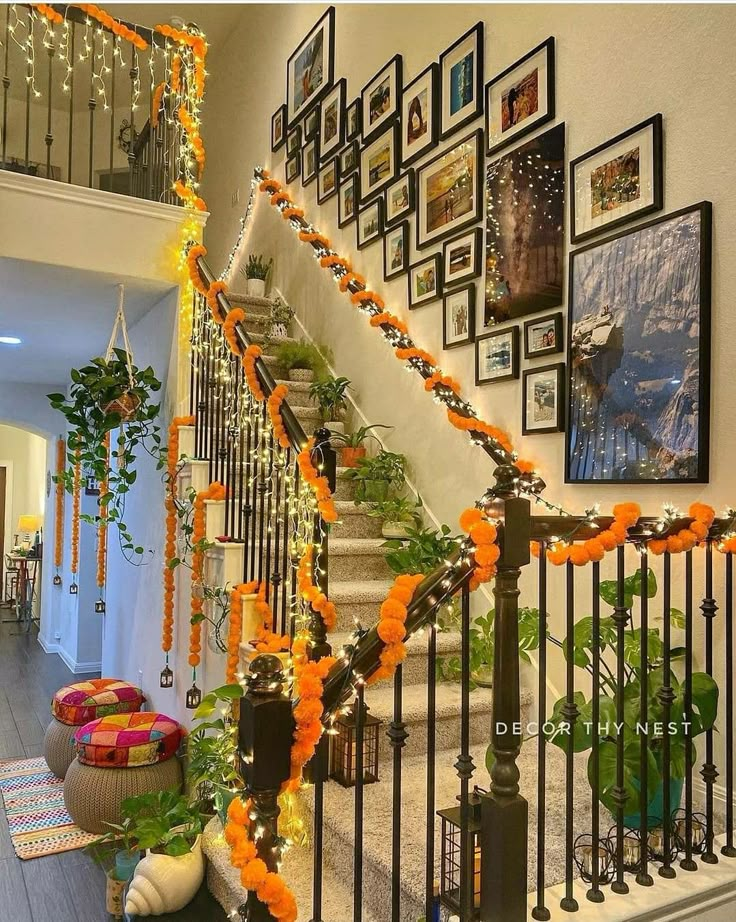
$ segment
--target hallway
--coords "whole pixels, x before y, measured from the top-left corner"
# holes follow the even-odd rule
[[[15,855],[8,830],[4,810],[0,807],[0,922],[106,922],[113,918],[105,912],[105,880],[103,871],[80,850],[21,862]],[[73,676],[58,656],[44,653],[33,630],[30,635],[16,635],[14,625],[2,624],[0,628],[0,760],[41,756],[45,729],[50,717],[50,701],[55,691],[65,684],[93,676]],[[203,886],[195,900],[181,913],[157,917],[164,922],[221,922],[225,915]],[[3,618],[10,614],[3,608]]]

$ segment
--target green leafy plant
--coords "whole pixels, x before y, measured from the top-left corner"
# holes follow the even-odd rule
[[[344,444],[346,447],[355,448],[361,447],[368,438],[375,438],[377,437],[370,431],[377,428],[390,429],[394,427],[382,424],[374,424],[369,426],[361,427],[351,433],[332,433],[331,440],[332,441]]]
[[[331,422],[339,421],[347,409],[347,393],[350,388],[351,382],[348,378],[328,375],[320,380],[313,382],[310,388],[310,397],[318,403],[321,412],[326,421]]]
[[[187,854],[202,831],[202,819],[197,805],[192,805],[186,796],[173,791],[158,791],[122,800],[121,810],[123,818],[130,821],[130,832],[136,841],[139,850],[149,850],[175,857]]]
[[[424,528],[408,529],[406,538],[387,540],[382,546],[389,549],[386,559],[391,571],[397,574],[428,574],[447,559],[457,550],[457,546],[461,539],[459,536],[452,536],[450,527],[443,524],[440,529]]]
[[[388,498],[371,505],[367,512],[368,516],[379,518],[383,521],[416,527],[420,526],[422,519],[419,511],[423,508],[421,499],[413,496],[409,497],[396,496]]]
[[[153,402],[152,395],[160,390],[161,385],[151,366],[141,369],[134,365],[129,366],[127,352],[116,348],[112,359],[94,358],[89,365],[72,369],[69,396],[59,393],[47,395],[52,407],[65,415],[69,430],[67,441],[69,467],[54,479],[62,482],[69,493],[74,491],[74,466],[78,457],[84,474],[107,484],[107,490],[100,495],[98,514],[82,514],[82,520],[98,526],[104,516],[109,524],[117,527],[123,552],[129,560],[140,559],[145,548],[136,546],[124,520],[126,495],[137,479],[136,454],[140,448],[155,456],[160,470],[165,466],[165,453],[162,449],[160,430],[155,421],[161,406]],[[111,447],[109,464],[104,440],[117,429],[117,438]]]
[[[272,258],[266,263],[262,255],[250,254],[245,267],[241,268],[241,272],[246,278],[266,280],[272,268],[273,262]]]
[[[361,458],[357,460],[357,466],[347,471],[344,476],[348,479],[357,481],[356,504],[371,502],[377,502],[387,499],[391,491],[399,490],[405,484],[406,458],[403,454],[390,452],[382,448],[374,457]]]
[[[131,854],[139,850],[138,840],[134,833],[134,826],[133,821],[130,817],[126,817],[121,824],[107,824],[110,828],[109,832],[85,847],[84,851],[98,864],[108,872],[115,866],[116,855],[121,852]]]
[[[322,352],[317,346],[304,340],[298,341],[289,341],[281,343],[275,353],[279,365],[287,371],[294,369],[309,369],[313,370],[317,379],[322,379],[326,373],[326,362]]]

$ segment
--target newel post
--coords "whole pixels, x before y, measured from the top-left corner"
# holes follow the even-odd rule
[[[527,867],[528,803],[519,793],[519,771],[516,763],[522,740],[521,726],[518,634],[519,582],[522,567],[530,562],[530,502],[515,495],[514,484],[519,472],[512,466],[500,466],[495,473],[497,483],[487,513],[498,520],[501,555],[498,562],[494,589],[495,603],[495,647],[491,741],[495,758],[491,774],[491,791],[482,797],[481,818],[481,922],[525,922],[527,915]]]
[[[278,833],[278,818],[280,810],[277,800],[282,784],[290,778],[290,762],[294,723],[291,701],[284,691],[285,680],[280,659],[274,655],[262,653],[251,662],[248,689],[241,701],[239,723],[239,742],[242,777],[255,814],[254,826],[260,833],[257,837],[258,854],[270,871],[277,871],[281,842]],[[246,918],[251,922],[274,922],[267,906],[258,899],[254,890],[248,893]]]

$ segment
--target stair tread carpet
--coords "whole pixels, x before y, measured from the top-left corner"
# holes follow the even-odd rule
[[[342,602],[354,602],[380,603],[385,600],[394,582],[388,580],[351,580],[334,583],[330,588],[330,597],[338,608]],[[376,621],[378,617],[378,609],[376,609]]]
[[[461,649],[461,636],[459,632],[438,632],[436,641],[438,656],[444,656],[459,653]],[[410,636],[405,642],[408,657],[427,657],[427,641],[426,634],[420,631]],[[352,642],[353,633],[349,632],[333,632],[327,637],[334,651],[339,651],[346,645]],[[376,689],[369,694],[375,694]]]
[[[348,538],[333,537],[331,534],[329,542],[329,550],[330,556],[335,556],[358,555],[363,556],[368,555],[385,556],[388,549],[383,547],[386,538]]]
[[[242,306],[248,315],[248,308],[250,309],[250,313],[266,315],[270,314],[271,309],[274,303],[272,299],[265,297],[257,297],[232,291],[227,291],[227,297],[233,306]]]

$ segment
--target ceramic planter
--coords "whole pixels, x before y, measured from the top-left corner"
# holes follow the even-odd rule
[[[345,446],[342,451],[342,465],[346,467],[353,468],[358,467],[358,460],[365,457],[367,453],[367,449],[362,446],[355,447]]]
[[[393,522],[385,521],[382,526],[382,535],[388,539],[403,539],[407,537],[408,524],[400,522]]]
[[[127,892],[125,903],[125,912],[137,916],[147,916],[178,912],[190,902],[199,889],[204,878],[205,865],[201,845],[201,836],[197,838],[189,853],[176,857],[148,852],[146,856],[138,865]]]
[[[248,296],[262,298],[265,296],[265,279],[249,278],[247,280]]]
[[[289,380],[297,382],[312,382],[314,379],[314,371],[311,369],[293,368],[288,371]]]

